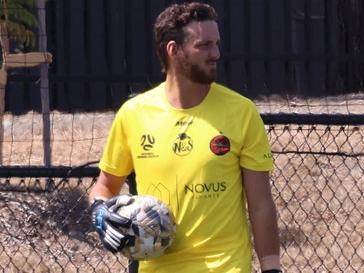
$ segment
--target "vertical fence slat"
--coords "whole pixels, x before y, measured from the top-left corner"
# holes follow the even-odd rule
[[[129,70],[132,76],[131,81],[131,92],[137,92],[144,91],[147,72],[146,58],[150,58],[147,55],[146,57],[144,47],[146,46],[147,34],[146,36],[147,31],[145,28],[145,11],[144,0],[134,0],[130,2],[130,8],[132,8],[128,11],[133,13],[129,16],[130,30],[128,34],[129,46],[128,50],[129,60],[128,62]]]
[[[106,40],[105,23],[104,1],[94,0],[88,0],[85,9],[86,16],[85,33],[86,35],[85,40],[86,56],[85,61],[87,74],[92,75],[109,75],[109,71],[107,70],[106,57],[107,46],[105,44]],[[91,111],[89,110],[99,111],[106,108],[107,102],[106,86],[105,81],[99,80],[101,81],[92,81],[90,84],[86,83],[86,96],[89,103],[84,106],[86,110]],[[93,19],[98,17],[98,20]]]
[[[306,50],[305,31],[305,21],[307,21],[304,7],[307,0],[302,1],[296,1],[292,2],[291,8],[292,16],[292,41],[291,39],[292,47],[292,52],[295,57],[294,65],[295,85],[296,92],[301,95],[306,89],[307,82],[305,66],[305,54]]]
[[[269,94],[273,89],[271,78],[273,72],[272,69],[275,65],[272,59],[274,56],[273,46],[272,33],[273,30],[271,20],[272,22],[271,16],[272,18],[270,3],[271,1],[264,0],[263,4],[264,26],[263,34],[265,38],[264,44],[263,65],[264,73],[265,77],[262,79],[264,86],[263,91],[262,89],[261,94],[265,95],[269,95]]]
[[[222,70],[225,74],[217,76],[217,80],[233,88],[235,88],[231,84],[231,76],[232,64],[234,61],[233,56],[229,55],[233,53],[231,46],[231,34],[229,30],[231,27],[231,19],[230,21],[232,11],[231,6],[229,1],[224,1],[218,6],[215,7],[221,10],[225,11],[219,13],[219,24],[221,44],[221,50],[226,54],[228,58],[224,60],[224,54],[222,54],[222,61],[218,67],[218,72],[219,74]]]
[[[264,61],[261,57],[265,55],[264,49],[264,45],[266,42],[266,38],[264,35],[264,27],[265,23],[264,12],[264,0],[255,0],[250,2],[250,20],[251,34],[249,38],[251,43],[250,48],[251,49],[250,53],[253,58],[250,63],[250,67],[251,83],[250,88],[252,93],[261,92],[265,89],[264,83],[266,75],[265,76]]]
[[[336,70],[336,67],[338,64],[337,58],[338,54],[338,42],[337,44],[338,39],[337,30],[338,26],[337,9],[338,5],[337,0],[325,0],[325,51],[330,57],[326,62],[326,74],[327,76],[326,81],[325,88],[330,95],[338,91],[336,87],[337,86],[336,81],[338,74]]]
[[[274,92],[288,92],[285,84],[286,82],[285,62],[284,57],[286,55],[285,46],[285,42],[286,34],[284,30],[285,16],[288,16],[284,12],[284,1],[280,0],[272,1],[266,0],[267,13],[266,27],[270,30],[266,32],[267,39],[270,39],[266,43],[266,47],[265,51],[267,52],[269,56],[273,58],[270,62],[269,60],[268,68],[269,68],[267,77],[269,81],[267,92],[269,93]]]
[[[207,1],[217,12],[219,17],[218,22],[221,43],[220,44],[220,53],[221,57],[218,65],[217,72],[217,81],[224,84],[229,84],[229,79],[228,77],[230,69],[230,63],[227,56],[231,52],[228,52],[227,45],[226,43],[230,35],[228,31],[226,31],[230,29],[230,24],[228,24],[230,15],[230,11],[229,6],[234,5],[236,2],[233,0],[233,4],[230,4],[231,1],[215,1]],[[239,4],[237,8],[239,10]]]
[[[244,12],[244,4],[240,1],[231,1],[234,2],[229,5],[225,4],[227,16],[225,16],[226,26],[224,30],[225,34],[225,38],[224,43],[229,47],[224,49],[229,51],[234,55],[241,56],[241,50],[244,46],[244,42],[245,43],[249,41],[244,41],[243,24],[243,20],[242,15]],[[246,78],[246,74],[244,70],[244,57],[234,57],[229,60],[228,69],[226,77],[229,79],[228,84],[231,87],[235,90],[243,94],[247,93],[244,75]],[[228,1],[224,1],[227,3]]]
[[[150,14],[149,16],[150,20],[150,24],[148,27],[148,22],[146,22],[146,25],[150,32],[149,33],[151,39],[150,50],[150,55],[148,57],[151,61],[151,71],[150,76],[151,80],[158,81],[162,81],[165,77],[161,73],[161,67],[160,63],[156,54],[156,48],[154,44],[154,36],[153,29],[154,23],[157,17],[166,4],[161,1],[154,1],[144,0],[149,2],[150,8]]]
[[[283,59],[284,63],[284,74],[285,82],[284,87],[285,87],[284,91],[291,93],[294,89],[294,81],[293,76],[294,66],[294,62],[289,60],[289,56],[292,56],[294,52],[292,46],[293,37],[292,20],[293,20],[292,13],[291,0],[283,0],[283,27],[284,47],[283,49],[285,58]]]
[[[52,3],[55,8],[53,15],[55,16],[54,23],[52,29],[55,33],[53,43],[53,49],[55,53],[53,66],[52,64],[51,68],[50,73],[54,75],[66,76],[66,68],[68,65],[68,44],[66,40],[66,31],[67,24],[64,19],[65,17],[65,2],[63,1],[53,0]],[[52,110],[57,109],[61,111],[65,111],[69,110],[70,106],[68,103],[66,95],[67,85],[63,82],[59,82],[55,81],[51,86],[51,96],[53,93],[53,105]]]
[[[303,53],[303,72],[302,70],[303,76],[303,86],[302,93],[309,92],[312,90],[312,84],[313,84],[312,80],[309,76],[312,68],[312,61],[311,63],[308,56],[312,53],[312,48],[310,39],[310,35],[313,28],[312,29],[312,24],[311,15],[312,5],[311,0],[305,0],[304,3],[302,11],[303,11],[303,46],[304,44]]]
[[[45,166],[50,166],[52,162],[51,159],[51,136],[50,110],[50,105],[48,75],[48,65],[42,64],[40,68],[40,72],[41,78],[40,80],[42,113],[43,129],[43,162]],[[39,48],[40,52],[47,52],[47,40],[46,31],[45,8],[45,0],[38,0],[37,3],[38,12],[39,32]]]
[[[126,26],[125,9],[126,11],[125,1],[113,0],[105,1],[105,27],[104,31],[106,32],[106,50],[105,54],[108,67],[107,69],[111,75],[120,75],[120,82],[110,82],[108,85],[108,108],[117,109],[126,98],[129,91],[125,80],[127,71],[126,58],[127,53],[126,46],[127,37],[126,32]]]
[[[325,56],[327,52],[325,52],[325,33],[329,31],[328,29],[325,29],[325,11],[324,0],[316,0],[311,2],[311,8],[310,17],[311,27],[308,31],[310,36],[309,38],[310,46],[309,61],[311,64],[309,73],[309,77],[311,82],[311,88],[306,93],[310,95],[319,93],[323,96],[327,95],[327,91],[325,87],[325,80],[327,76],[325,66]],[[314,58],[310,57],[310,56],[318,56],[318,58]]]
[[[153,74],[153,63],[152,59],[154,54],[155,54],[153,48],[153,42],[152,29],[153,27],[151,14],[150,9],[151,11],[151,1],[145,0],[144,1],[143,3],[144,7],[144,26],[146,39],[144,47],[144,53],[146,57],[145,59],[146,73],[145,88],[149,88],[148,82],[152,81],[151,80],[149,76]]]
[[[86,75],[86,51],[87,45],[86,36],[87,28],[85,25],[85,0],[81,0],[79,1],[68,1],[67,9],[64,20],[68,23],[67,34],[66,38],[69,46],[69,55],[67,56],[69,59],[67,70],[70,76]],[[84,102],[89,101],[87,93],[89,91],[85,87],[85,81],[79,81],[68,83],[68,89],[67,99],[73,110],[83,110],[85,106]]]
[[[244,70],[246,75],[245,82],[245,86],[247,94],[252,93],[250,90],[251,86],[251,80],[252,82],[251,75],[252,74],[251,67],[251,62],[249,58],[248,57],[251,53],[251,45],[250,41],[251,29],[251,24],[250,19],[251,15],[250,10],[250,1],[244,1],[243,16],[243,28],[242,26],[244,41],[243,52],[246,57],[244,57]]]

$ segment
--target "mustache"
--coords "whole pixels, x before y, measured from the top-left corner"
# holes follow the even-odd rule
[[[205,62],[209,63],[216,63],[220,60],[218,59],[210,59]]]

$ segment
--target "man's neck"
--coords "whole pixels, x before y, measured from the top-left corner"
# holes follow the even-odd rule
[[[211,84],[203,84],[195,83],[187,79],[183,78],[178,78],[167,74],[166,80],[165,91],[166,97],[168,101],[174,108],[181,109],[186,109],[194,107],[200,104],[204,99],[207,95],[210,89]]]

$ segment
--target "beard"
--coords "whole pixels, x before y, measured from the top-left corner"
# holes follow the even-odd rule
[[[187,78],[191,80],[192,82],[202,84],[210,84],[215,81],[216,77],[216,69],[213,68],[208,70],[204,70],[199,64],[192,64],[187,56],[184,56],[183,59],[180,59],[179,72]]]
[[[187,71],[188,71],[189,76],[190,80],[196,83],[205,84],[210,84],[215,81],[216,77],[216,69],[212,69],[207,71],[205,71],[197,64],[192,64]]]

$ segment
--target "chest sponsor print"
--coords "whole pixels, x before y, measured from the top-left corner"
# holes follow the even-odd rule
[[[185,185],[185,189],[184,192],[187,196],[187,194],[191,194],[196,198],[219,198],[220,194],[221,194],[227,190],[227,183],[224,181],[218,181],[216,182],[209,182],[203,183],[189,184]]]

